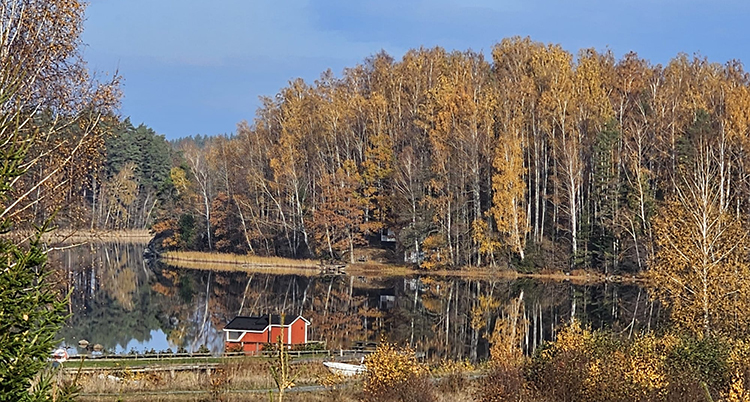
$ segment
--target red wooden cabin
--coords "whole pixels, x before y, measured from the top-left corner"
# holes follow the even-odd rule
[[[235,349],[239,346],[243,352],[254,353],[263,349],[263,345],[277,342],[278,338],[282,335],[282,342],[288,346],[307,343],[308,339],[307,334],[310,322],[301,316],[286,316],[282,325],[282,317],[278,315],[268,316],[237,316],[226,325],[223,330],[226,334],[225,343],[225,350]]]

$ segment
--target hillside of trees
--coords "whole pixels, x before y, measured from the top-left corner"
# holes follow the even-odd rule
[[[539,268],[592,268],[606,274],[640,271],[652,261],[659,243],[659,214],[678,208],[694,211],[702,193],[705,216],[716,213],[738,221],[738,236],[743,236],[750,192],[746,151],[750,138],[750,80],[739,61],[723,65],[680,54],[662,67],[630,53],[619,58],[587,48],[575,56],[560,47],[512,37],[493,46],[490,60],[480,53],[420,48],[407,52],[399,62],[382,52],[336,76],[327,70],[314,84],[294,79],[273,98],[265,98],[252,123],[240,122],[233,136],[183,138],[170,144],[145,126],[134,127],[129,121],[111,123],[113,134],[103,145],[107,156],[95,176],[71,181],[69,192],[79,212],[66,214],[67,224],[96,229],[153,228],[161,247],[293,257],[329,257],[351,260],[361,246],[383,247],[381,234],[397,255],[427,268],[498,265],[524,270]]]
[[[121,97],[118,74],[99,81],[86,67],[81,40],[86,4],[75,0],[12,0],[0,7],[0,300],[0,401],[73,400],[79,385],[51,368],[50,352],[61,344],[56,335],[65,322],[111,333],[114,327],[138,328],[145,339],[148,328],[172,326],[171,340],[182,339],[196,306],[203,306],[203,329],[212,310],[224,314],[274,308],[284,292],[282,311],[300,311],[315,321],[315,335],[341,347],[355,336],[370,337],[372,331],[406,335],[447,357],[478,359],[480,336],[492,355],[485,376],[472,373],[482,400],[750,400],[750,285],[749,236],[750,181],[746,147],[750,146],[750,78],[739,62],[719,64],[681,54],[662,67],[630,53],[618,60],[611,54],[584,49],[575,56],[559,47],[520,38],[506,39],[493,47],[490,60],[475,52],[447,52],[440,48],[410,50],[399,62],[382,52],[335,77],[329,70],[313,83],[294,80],[273,98],[265,98],[252,123],[242,122],[233,136],[192,137],[170,142],[143,124],[137,126],[115,114]],[[271,275],[240,271],[203,280],[203,272],[132,265],[140,249],[116,246],[111,259],[91,246],[85,260],[62,254],[70,268],[55,269],[42,234],[57,227],[98,231],[150,229],[159,248],[353,260],[363,247],[388,248],[396,260],[416,262],[424,269],[499,266],[521,270],[586,268],[609,274],[645,273],[649,301],[642,310],[640,287],[631,311],[632,298],[606,280],[601,290],[518,281],[510,283],[425,275],[374,286],[369,277],[356,292],[354,276],[287,277],[271,283]],[[385,289],[401,299],[390,322],[374,307]],[[435,399],[418,384],[433,384],[409,375],[393,385]],[[663,317],[662,306],[669,316],[666,328],[651,332],[652,317]],[[575,318],[589,315],[601,329],[583,328]],[[211,384],[212,394],[228,385],[203,375]],[[169,304],[168,315],[154,315],[158,304]],[[468,377],[447,379],[465,390]],[[191,300],[205,284],[205,303]],[[611,314],[618,323],[607,329],[603,321]],[[637,326],[638,316],[648,317],[645,331]],[[243,294],[239,307],[226,294]],[[104,343],[122,343],[110,335]]]

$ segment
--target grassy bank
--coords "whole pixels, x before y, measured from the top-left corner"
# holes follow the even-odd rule
[[[598,272],[583,270],[575,270],[569,273],[558,271],[543,270],[537,273],[522,273],[508,268],[486,267],[467,267],[460,269],[421,270],[410,266],[369,261],[347,264],[344,269],[347,274],[351,275],[371,277],[428,275],[442,277],[456,277],[476,279],[506,279],[510,280],[525,278],[554,281],[570,281],[578,284],[610,282],[637,282],[640,278],[629,276],[605,276]],[[281,274],[292,274],[308,276],[318,275],[321,271],[320,262],[312,260],[299,260],[276,257],[265,257],[219,253],[173,251],[164,253],[161,257],[163,262],[176,267],[190,269],[221,271],[236,271]]]
[[[218,365],[212,365],[212,371],[172,371],[168,369],[151,372],[139,372],[129,367],[103,368],[94,372],[82,373],[79,377],[80,395],[76,400],[85,401],[201,401],[213,400],[224,401],[270,401],[269,394],[276,386],[270,369],[275,359],[251,357],[236,358],[222,358]],[[363,399],[362,378],[346,379],[331,375],[320,361],[293,361],[290,369],[295,378],[295,386],[285,394],[284,401],[314,402],[321,401],[359,401]],[[432,374],[432,380],[441,390],[440,397],[434,402],[472,400],[470,390],[472,384],[467,380],[468,374],[460,378],[447,376],[442,372]]]
[[[429,364],[417,360],[412,349],[381,343],[376,352],[365,358],[367,373],[360,378],[348,379],[331,376],[319,361],[298,361],[288,366],[295,385],[285,393],[285,401],[359,401],[464,402],[525,401],[529,402],[578,401],[606,402],[613,401],[750,401],[750,344],[742,340],[720,337],[646,333],[633,336],[583,327],[575,320],[559,329],[556,341],[548,343],[531,356],[524,355],[519,347],[519,334],[511,324],[518,320],[508,315],[495,334],[490,361],[477,367],[462,361],[436,361]],[[98,371],[80,376],[81,396],[78,400],[161,401],[181,400],[222,401],[269,401],[275,384],[271,367],[279,367],[274,359],[243,357],[212,365],[210,370],[177,371],[168,369],[150,372],[140,372],[128,369]]]
[[[274,257],[262,257],[251,255],[240,255],[224,253],[215,253],[184,251],[172,251],[161,254],[160,258],[163,262],[176,267],[190,269],[221,271],[236,271],[281,274],[293,274],[309,276],[318,275],[323,268],[319,261],[306,259],[302,260]],[[362,263],[349,264],[345,266],[345,272],[352,275],[369,276],[404,276],[415,275],[422,272],[406,266],[373,262],[364,262]]]
[[[103,369],[96,372],[81,374],[78,382],[81,388],[80,400],[168,400],[175,397],[182,400],[220,400],[247,400],[246,395],[267,396],[267,390],[274,388],[274,382],[269,370],[270,365],[267,359],[247,357],[238,359],[222,359],[212,370],[178,371],[165,370],[150,372],[138,372],[128,367]],[[327,375],[327,370],[318,362],[294,364],[298,387],[318,385],[321,379]],[[231,395],[239,396],[239,399],[229,399]]]
[[[220,271],[247,271],[284,274],[315,275],[320,271],[319,263],[312,260],[299,260],[276,257],[263,257],[252,255],[242,255],[223,253],[214,253],[183,251],[169,251],[161,255],[160,259],[167,264],[181,268]]]
[[[46,242],[53,244],[67,245],[97,242],[111,242],[133,244],[146,244],[151,240],[152,236],[148,230],[116,230],[108,231],[96,230],[92,231],[88,230],[81,230],[59,229],[45,234],[43,238]]]

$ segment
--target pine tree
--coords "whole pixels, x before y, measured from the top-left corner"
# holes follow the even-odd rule
[[[48,356],[58,342],[56,335],[66,317],[67,299],[60,298],[59,293],[54,290],[48,278],[50,272],[45,268],[46,254],[41,246],[39,234],[26,247],[7,239],[0,240],[0,401],[27,401],[46,400],[52,386],[52,372],[44,369],[49,367]]]
[[[25,401],[46,400],[52,385],[49,371],[42,372],[48,364],[48,356],[57,343],[56,334],[66,318],[67,299],[60,298],[48,279],[49,271],[45,268],[46,254],[41,245],[41,229],[26,245],[7,234],[11,228],[11,222],[5,218],[0,225],[0,232],[6,233],[0,240],[0,401]],[[0,203],[7,206],[9,193],[15,180],[24,174],[23,164],[28,148],[22,137],[16,132],[5,145],[0,153]]]
[[[41,243],[41,235],[46,229],[47,223],[32,238],[18,239],[18,233],[9,233],[14,225],[27,227],[36,222],[49,222],[48,211],[59,210],[64,201],[62,197],[79,178],[88,176],[92,163],[100,158],[102,132],[99,123],[108,114],[118,99],[117,79],[106,85],[100,85],[90,79],[80,53],[85,5],[77,0],[8,0],[0,8],[0,145],[0,256],[0,401],[18,401],[61,400],[53,391],[52,371],[46,370],[50,353],[57,343],[56,334],[66,318],[67,300],[57,292],[50,279],[50,272],[45,266],[46,252]]]

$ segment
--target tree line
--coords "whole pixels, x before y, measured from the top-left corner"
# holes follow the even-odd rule
[[[526,38],[509,38],[493,46],[490,61],[478,52],[448,52],[440,48],[409,50],[399,62],[382,52],[335,77],[329,70],[312,84],[294,79],[273,98],[264,98],[253,123],[241,122],[234,136],[182,140],[175,144],[184,160],[170,172],[177,200],[170,214],[162,215],[154,230],[163,234],[165,246],[295,257],[324,255],[352,259],[355,247],[374,243],[389,232],[395,235],[398,250],[427,268],[508,264],[521,270],[539,266],[595,268],[607,273],[643,270],[657,249],[656,213],[694,188],[696,174],[703,173],[707,199],[721,211],[743,218],[749,197],[746,161],[749,117],[748,77],[739,61],[722,65],[682,54],[663,65],[654,65],[632,53],[619,58],[587,48],[575,56],[558,46],[539,43]]]
[[[354,260],[357,247],[386,245],[425,268],[501,265],[526,270],[537,267],[598,269],[604,274],[640,271],[655,261],[660,234],[670,230],[668,220],[656,217],[678,207],[696,211],[686,196],[703,191],[703,197],[715,210],[738,221],[738,237],[746,233],[745,213],[750,195],[745,164],[749,119],[748,75],[738,61],[720,64],[682,54],[663,65],[654,65],[630,52],[617,60],[611,53],[585,49],[574,55],[558,46],[539,43],[526,38],[508,38],[493,46],[490,61],[481,53],[419,48],[407,52],[399,62],[382,51],[336,77],[329,70],[313,83],[294,79],[273,98],[264,98],[253,122],[240,122],[233,136],[187,137],[170,143],[143,124],[137,127],[112,115],[93,114],[97,123],[64,169],[56,169],[66,152],[40,152],[39,163],[26,174],[29,184],[43,180],[53,171],[61,177],[38,186],[14,186],[32,202],[20,212],[18,221],[38,223],[55,211],[59,225],[97,229],[152,228],[161,247],[297,257],[327,257]],[[69,144],[86,132],[82,117],[67,126],[40,113],[37,128],[55,123],[54,135],[43,140]]]
[[[478,52],[447,52],[441,48],[409,50],[399,62],[382,52],[335,77],[329,70],[313,83],[294,79],[273,98],[265,98],[252,123],[242,122],[233,136],[187,138],[170,143],[143,124],[137,127],[113,114],[119,102],[119,76],[101,82],[88,72],[80,50],[85,4],[70,0],[13,0],[0,7],[0,231],[0,400],[67,400],[76,384],[54,384],[47,360],[69,305],[46,263],[47,249],[41,235],[52,225],[106,230],[150,227],[159,246],[298,257],[323,256],[353,260],[358,246],[387,244],[424,268],[506,265],[519,269],[585,267],[612,274],[649,268],[655,297],[667,304],[676,329],[700,339],[747,337],[750,301],[746,215],[749,197],[745,151],[750,123],[748,77],[739,61],[722,65],[679,54],[665,66],[653,65],[632,53],[617,60],[612,54],[583,49],[575,56],[559,47],[520,38],[505,39],[492,48],[490,61]],[[487,298],[456,329],[465,343],[470,325],[473,350],[499,304]],[[450,286],[445,316],[448,324],[451,302],[460,299]],[[12,229],[36,227],[32,235]],[[473,293],[469,284],[461,293]]]

